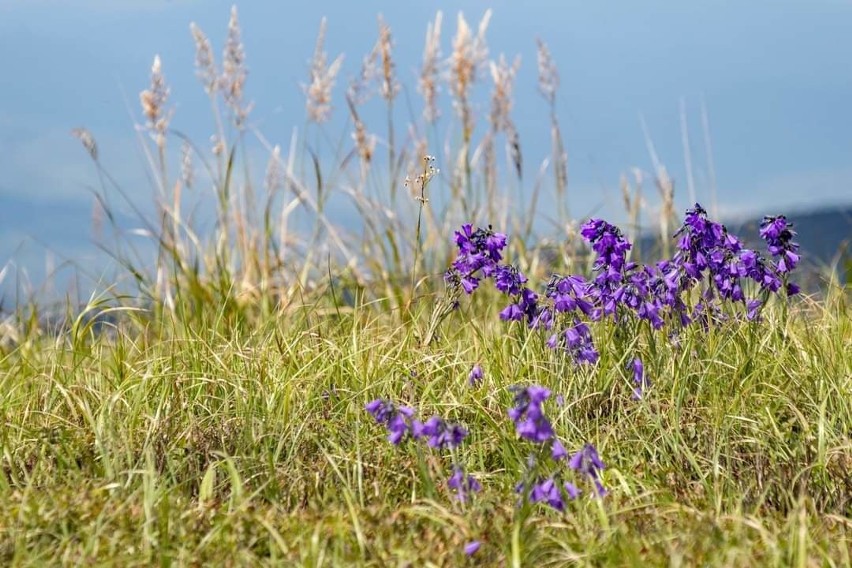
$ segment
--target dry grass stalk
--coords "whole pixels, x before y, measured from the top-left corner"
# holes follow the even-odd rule
[[[495,144],[496,140],[495,132],[491,131],[483,138],[481,149],[482,167],[482,171],[487,199],[487,219],[494,219],[497,203],[498,174],[496,152]]]
[[[362,105],[368,101],[373,94],[372,87],[372,83],[378,75],[377,62],[378,55],[375,47],[363,58],[361,67],[358,76],[354,79],[350,81],[346,95],[349,100],[357,106]]]
[[[140,93],[140,101],[143,113],[147,121],[146,125],[153,137],[158,148],[163,149],[170,119],[170,114],[166,109],[169,93],[169,89],[166,84],[159,55],[154,58],[151,70],[151,79],[150,88]]]
[[[512,123],[510,128],[506,133],[510,159],[515,169],[518,179],[522,179],[523,169],[523,160],[519,135],[513,123]]]
[[[400,86],[396,79],[394,70],[395,66],[392,57],[392,50],[393,44],[390,26],[379,15],[378,19],[379,29],[379,37],[377,45],[377,49],[381,63],[382,73],[382,79],[379,92],[384,99],[391,102],[399,92]]]
[[[95,139],[89,130],[83,127],[72,129],[71,134],[75,137],[79,139],[81,143],[92,159],[96,162],[98,161],[98,148]]]
[[[190,24],[190,28],[196,48],[196,55],[195,59],[196,75],[203,86],[206,93],[210,96],[214,95],[217,91],[219,83],[219,73],[216,67],[215,58],[211,44],[205,33],[194,22]]]
[[[355,103],[351,98],[347,96],[347,101],[354,127],[352,137],[356,145],[356,148],[363,167],[368,166],[371,162],[375,146],[375,137],[367,132],[366,128],[357,111]]]
[[[340,55],[327,65],[327,56],[323,48],[326,29],[326,19],[322,18],[313,57],[311,61],[310,76],[310,83],[303,87],[306,97],[306,108],[309,120],[318,123],[326,122],[330,117],[332,109],[332,90],[343,60],[343,55]]]
[[[510,66],[506,60],[505,55],[501,54],[497,61],[491,61],[489,66],[493,84],[493,89],[491,99],[491,111],[489,117],[489,121],[494,132],[507,132],[515,128],[510,115],[513,104],[513,83],[521,62],[520,55],[516,57]]]
[[[556,95],[560,82],[557,69],[547,45],[537,38],[538,52],[537,58],[538,64],[539,92],[548,103],[550,109],[551,131],[552,157],[556,190],[558,215],[561,221],[566,221],[568,216],[567,199],[568,171],[568,160],[563,141],[556,111]]]
[[[490,72],[493,83],[489,121],[491,128],[491,133],[490,137],[494,137],[497,133],[502,132],[506,135],[507,148],[518,178],[522,176],[522,161],[519,136],[511,116],[511,112],[513,104],[513,96],[514,79],[520,67],[521,59],[518,55],[510,66],[502,53],[497,61],[490,61]],[[493,147],[486,153],[486,171],[496,179],[496,153]],[[494,197],[492,185],[486,184],[489,189],[489,202],[494,203]]]
[[[552,107],[555,103],[556,93],[558,89],[560,81],[558,71],[547,45],[542,40],[536,39],[537,43],[538,83],[539,91]]]
[[[245,105],[243,101],[244,88],[248,73],[245,64],[245,53],[241,38],[241,30],[239,24],[237,8],[233,5],[229,22],[227,39],[224,50],[222,64],[223,66],[220,85],[225,102],[231,110],[235,123],[238,128],[242,127],[251,109],[251,104]]]
[[[441,34],[442,12],[438,10],[434,22],[430,22],[427,26],[423,58],[418,85],[418,91],[424,99],[423,116],[426,122],[432,124],[441,116],[437,103],[437,97],[440,90],[439,83],[439,62],[441,57],[440,44]]]
[[[453,41],[453,50],[449,60],[450,76],[450,89],[454,97],[454,105],[462,123],[464,143],[469,144],[473,130],[473,114],[470,105],[470,91],[477,77],[477,72],[479,68],[486,60],[488,53],[485,35],[492,11],[487,10],[481,21],[476,35],[474,36],[463,14],[459,13],[457,23],[457,31]]]

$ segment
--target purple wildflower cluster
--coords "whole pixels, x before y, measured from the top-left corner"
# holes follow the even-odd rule
[[[414,439],[425,439],[428,446],[437,449],[448,449],[458,447],[467,435],[467,430],[458,424],[449,423],[437,416],[433,416],[423,423],[415,420],[412,427],[413,435]]]
[[[380,399],[375,399],[367,404],[365,408],[372,415],[376,422],[385,426],[389,433],[388,439],[393,445],[398,445],[407,437],[413,437],[414,427],[413,421],[414,409],[407,406],[397,406],[393,402]]]
[[[414,418],[415,411],[412,407],[395,405],[392,401],[381,399],[375,399],[365,406],[368,413],[372,415],[377,423],[385,425],[389,433],[388,439],[393,445],[398,445],[408,437],[417,440],[426,440],[427,446],[438,449],[451,449],[459,446],[467,435],[467,430],[458,424],[447,422],[438,416],[431,417],[425,423]]]
[[[551,425],[541,409],[541,405],[551,394],[549,389],[538,386],[523,387],[511,387],[515,394],[514,405],[508,412],[509,417],[515,424],[517,433],[523,438],[538,443],[544,443],[554,438],[554,433]]]
[[[514,422],[517,434],[522,438],[540,445],[548,451],[549,459],[558,467],[562,464],[566,464],[568,468],[592,481],[599,496],[606,495],[606,490],[600,480],[598,472],[605,468],[593,445],[587,444],[581,450],[570,456],[564,446],[555,435],[551,424],[542,410],[542,404],[550,397],[551,391],[544,387],[534,385],[527,387],[511,387],[514,394],[514,406],[508,410],[509,418]],[[582,491],[571,481],[561,481],[562,473],[558,470],[546,476],[534,474],[527,495],[531,503],[543,502],[559,511],[564,511],[566,498],[570,500],[576,499]],[[527,491],[527,484],[521,481],[516,487],[516,492],[523,494]],[[530,469],[534,469],[537,461],[533,458],[530,463]]]
[[[482,487],[479,481],[469,474],[465,474],[464,470],[458,466],[454,466],[452,474],[448,480],[447,484],[449,488],[455,491],[457,499],[462,502],[466,501],[468,494],[475,493],[481,491]]]
[[[495,287],[511,298],[511,303],[499,313],[503,321],[525,321],[530,328],[550,331],[547,347],[564,351],[578,364],[598,362],[599,353],[594,344],[589,323],[609,318],[620,324],[630,317],[647,322],[657,331],[670,324],[672,334],[696,321],[705,326],[728,318],[724,304],[741,305],[747,320],[757,320],[770,295],[784,293],[788,296],[798,293],[799,287],[786,279],[799,261],[798,244],[793,241],[795,234],[785,216],[765,217],[759,234],[767,243],[771,259],[746,247],[722,225],[709,219],[699,203],[686,212],[684,223],[675,234],[677,251],[673,258],[648,265],[628,260],[631,244],[617,227],[601,219],[590,219],[579,231],[594,253],[591,277],[553,274],[541,296],[526,286],[527,278],[514,266],[501,263],[507,239],[503,234],[466,225],[454,235],[460,253],[445,277],[449,283],[458,282],[470,295],[484,278],[493,278]],[[635,387],[641,392],[646,383],[639,381]]]
[[[761,225],[760,235],[767,243],[770,254],[779,261],[767,258],[757,251],[745,248],[742,242],[722,225],[708,219],[706,212],[698,203],[694,208],[687,211],[684,223],[676,235],[680,237],[677,245],[678,251],[674,258],[666,267],[674,282],[682,293],[704,282],[700,300],[694,308],[691,319],[698,320],[707,326],[708,318],[725,319],[720,305],[724,301],[743,304],[746,308],[746,317],[750,320],[758,319],[762,308],[770,294],[777,294],[782,288],[788,297],[799,293],[799,286],[787,281],[787,274],[795,268],[799,258],[795,252],[799,245],[791,241],[795,234],[784,217],[766,217]],[[759,290],[759,296],[746,297],[745,283],[751,280]]]
[[[516,266],[501,263],[503,250],[508,242],[506,234],[494,232],[491,227],[487,229],[478,228],[474,230],[471,224],[464,224],[459,231],[455,232],[454,240],[458,248],[458,256],[444,276],[449,285],[458,285],[468,294],[472,294],[478,287],[482,279],[493,278],[495,287],[515,300],[501,312],[500,317],[505,321],[519,321],[525,318],[533,318],[537,313],[537,294],[525,286],[527,279]]]
[[[792,224],[788,222],[785,216],[765,216],[760,227],[760,235],[767,243],[769,252],[777,261],[778,274],[786,274],[795,269],[799,261],[798,249],[799,245],[792,240],[796,234],[792,229]]]
[[[474,230],[471,224],[464,224],[460,231],[456,231],[454,239],[458,248],[459,254],[446,275],[446,281],[459,284],[467,294],[471,294],[479,285],[481,279],[495,277],[498,273],[498,269],[502,266],[502,272],[510,271],[512,267],[506,267],[500,264],[503,249],[507,246],[507,235],[495,232],[490,227],[486,229],[478,228]],[[500,281],[505,284],[505,278],[501,277]]]
[[[376,422],[385,426],[389,432],[388,439],[393,445],[399,445],[408,438],[418,441],[424,441],[431,448],[441,450],[452,450],[459,447],[468,434],[467,430],[459,424],[449,422],[438,416],[433,416],[424,422],[414,418],[415,412],[412,407],[395,405],[391,400],[375,399],[364,406],[368,413],[372,415]],[[470,493],[481,491],[481,484],[471,475],[466,475],[460,465],[454,465],[452,474],[448,480],[448,487],[456,492],[457,499],[464,502]]]

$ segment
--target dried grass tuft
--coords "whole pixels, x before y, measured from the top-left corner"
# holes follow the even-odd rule
[[[221,77],[220,86],[224,99],[232,114],[235,123],[238,128],[242,127],[251,109],[251,105],[243,102],[244,89],[248,73],[245,63],[245,53],[241,38],[241,29],[239,24],[237,7],[233,5],[229,22],[227,38],[224,50],[222,64],[223,68]]]
[[[450,70],[450,90],[454,98],[454,105],[462,123],[463,137],[466,144],[470,142],[474,126],[473,119],[473,114],[470,103],[470,91],[477,78],[479,68],[483,65],[487,58],[488,52],[485,36],[492,12],[488,9],[480,22],[476,35],[473,34],[463,14],[459,13],[457,21],[457,31],[453,41],[453,50],[448,62]]]
[[[220,76],[216,66],[215,58],[211,44],[206,34],[194,22],[189,25],[196,49],[195,65],[196,69],[196,75],[200,81],[204,88],[206,93],[211,96],[217,92]]]
[[[491,61],[489,66],[493,84],[493,89],[491,99],[491,111],[488,119],[494,132],[509,132],[515,129],[511,116],[513,101],[512,97],[514,80],[521,63],[520,56],[516,57],[510,66],[507,61],[505,55],[501,54],[497,61]]]
[[[395,98],[399,91],[400,87],[395,75],[395,66],[392,56],[393,41],[390,27],[381,16],[378,17],[379,31],[379,37],[377,45],[377,50],[381,62],[382,78],[379,93],[386,101],[391,101]]]
[[[92,159],[97,162],[98,160],[98,148],[95,140],[91,132],[87,128],[82,127],[72,129],[71,134],[79,140]]]
[[[560,81],[557,67],[554,62],[548,47],[541,39],[537,39],[538,87],[541,94],[551,105],[555,104],[556,93],[559,87]]]
[[[441,54],[440,44],[441,36],[442,12],[438,10],[434,22],[429,23],[427,27],[423,58],[418,84],[418,91],[423,98],[424,102],[423,116],[425,121],[431,124],[437,121],[440,115],[440,111],[437,102],[437,96],[440,91],[439,80],[439,70]]]
[[[303,87],[306,97],[306,108],[309,120],[318,123],[324,123],[330,118],[332,107],[332,90],[343,62],[343,54],[340,55],[327,65],[327,55],[323,49],[327,23],[327,19],[322,18],[313,57],[311,61],[310,74],[310,83]]]
[[[146,125],[153,137],[158,148],[164,148],[171,113],[166,109],[169,93],[162,70],[162,64],[158,54],[154,59],[151,70],[150,83],[150,88],[140,93],[140,101],[143,113],[147,121]]]

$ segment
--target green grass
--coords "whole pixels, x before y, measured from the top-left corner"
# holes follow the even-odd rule
[[[539,44],[539,86],[548,105],[527,111],[550,124],[552,155],[523,179],[517,131],[499,115],[470,120],[476,108],[509,109],[513,73],[503,73],[485,107],[479,77],[423,75],[427,81],[440,82],[456,103],[443,122],[414,115],[403,123],[399,104],[372,83],[368,94],[386,99],[388,162],[379,161],[364,136],[384,129],[360,121],[361,101],[349,101],[350,123],[338,138],[314,115],[284,155],[255,128],[241,94],[245,74],[236,9],[229,25],[223,84],[213,53],[203,32],[193,27],[200,75],[213,105],[216,149],[191,145],[169,122],[175,118],[158,58],[144,100],[141,148],[150,166],[155,213],[151,218],[106,171],[91,132],[75,130],[97,168],[99,201],[112,236],[99,242],[122,266],[113,294],[135,287],[128,297],[93,301],[58,335],[43,334],[35,308],[0,327],[0,565],[65,565],[494,566],[626,565],[719,566],[846,566],[852,563],[852,333],[848,290],[829,289],[822,299],[769,304],[762,324],[732,323],[704,331],[696,324],[682,334],[678,345],[640,325],[592,324],[601,359],[595,366],[578,368],[546,348],[539,335],[497,319],[505,298],[481,289],[435,331],[428,323],[441,306],[434,291],[447,264],[452,231],[462,222],[490,223],[513,238],[507,253],[534,282],[546,282],[549,268],[581,273],[588,262],[568,212],[567,163],[556,114],[555,65],[543,42]],[[544,408],[569,452],[593,442],[605,463],[606,498],[592,498],[589,488],[561,514],[541,506],[518,506],[514,485],[524,477],[531,444],[519,441],[507,414],[513,385],[543,384],[566,400]],[[411,442],[394,448],[363,407],[380,396],[463,423],[471,434],[452,456]],[[663,167],[656,174],[663,201],[647,211],[639,187],[624,186],[631,236],[648,229],[639,220],[658,216],[660,227],[675,227],[673,186]],[[445,487],[454,462],[479,478],[484,490],[463,505]],[[331,201],[351,201],[361,229],[337,228],[324,214]],[[463,61],[476,51],[460,19],[452,49],[459,69],[482,67],[486,61]],[[652,384],[642,401],[634,401],[627,361],[640,355]],[[319,102],[336,78],[319,42],[313,61]],[[429,147],[442,149],[436,162],[446,170],[424,189],[416,184]],[[266,182],[256,179],[246,157],[258,143],[271,152]],[[380,35],[385,85],[396,82],[390,38]],[[140,230],[121,228],[110,204],[117,202],[137,213]],[[212,230],[195,216],[193,203],[216,202]],[[139,231],[151,234],[156,261],[131,245]],[[471,389],[466,376],[476,362],[486,371],[482,385]],[[111,311],[117,321],[98,331],[91,315]],[[181,176],[173,173],[175,142],[183,143]],[[406,173],[412,177],[419,201],[401,191]],[[483,543],[476,555],[467,559],[462,549],[473,539]],[[307,234],[293,230],[291,216],[312,225]],[[499,139],[511,150],[498,169]],[[553,234],[535,236],[541,227],[558,227]],[[483,43],[488,14],[478,27]]]
[[[544,348],[536,336],[496,320],[496,307],[480,300],[445,321],[443,342],[420,348],[412,327],[399,327],[397,319],[366,306],[337,311],[310,304],[252,324],[224,326],[214,305],[188,324],[177,319],[143,326],[130,320],[108,335],[84,327],[55,339],[33,337],[4,355],[0,364],[2,399],[0,559],[4,565],[86,564],[375,565],[500,565],[519,559],[522,565],[600,564],[769,565],[849,565],[852,503],[852,324],[842,295],[818,304],[799,303],[784,326],[773,309],[761,325],[733,325],[709,331],[689,330],[678,349],[643,332],[623,334],[606,327],[593,328],[603,356],[595,368],[576,369]],[[605,463],[609,496],[572,501],[563,515],[540,506],[517,508],[513,486],[522,476],[529,445],[518,441],[505,412],[511,401],[510,385],[540,383],[565,396],[565,407],[546,407],[569,451],[588,441],[596,444]],[[464,507],[446,491],[451,458],[413,443],[394,448],[363,408],[368,400],[382,395],[465,423],[471,433],[457,456],[482,482],[485,489]],[[631,401],[626,350],[643,354],[652,385],[644,401]],[[476,361],[486,369],[482,387],[469,388],[466,374]],[[465,559],[462,546],[475,538],[484,544],[474,559]]]

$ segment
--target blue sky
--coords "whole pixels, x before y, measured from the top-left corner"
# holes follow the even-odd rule
[[[299,85],[304,81],[320,17],[328,16],[328,53],[346,53],[342,79],[351,78],[376,39],[376,17],[380,12],[393,29],[400,79],[413,90],[426,25],[438,8],[444,11],[443,51],[446,55],[459,9],[474,23],[488,7],[494,10],[487,38],[491,55],[523,56],[516,89],[515,115],[529,167],[534,170],[549,148],[546,113],[536,92],[535,37],[546,40],[559,67],[562,83],[558,104],[570,159],[571,209],[579,214],[595,209],[618,220],[620,214],[618,176],[634,167],[652,170],[638,117],[643,116],[660,156],[677,182],[679,207],[687,205],[679,119],[680,99],[687,105],[698,196],[709,202],[699,110],[703,98],[709,112],[720,206],[731,215],[852,202],[852,68],[847,61],[852,49],[852,1],[632,1],[353,2],[341,0],[290,2],[253,0],[238,4],[250,72],[247,93],[256,105],[251,118],[270,139],[286,146],[293,128],[304,126],[304,103]],[[0,92],[0,267],[10,259],[38,279],[48,250],[59,260],[92,258],[90,211],[97,174],[69,130],[82,125],[94,132],[107,168],[144,203],[151,192],[132,123],[139,121],[138,92],[146,87],[153,54],[161,54],[176,110],[173,125],[203,142],[212,129],[206,98],[193,74],[194,47],[187,26],[194,20],[208,33],[218,50],[224,38],[231,3],[215,0],[0,0],[0,51],[4,56],[4,85]]]

